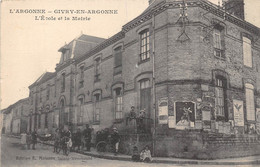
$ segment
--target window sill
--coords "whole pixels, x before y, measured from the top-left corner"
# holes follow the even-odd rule
[[[245,65],[244,64],[244,68],[246,68],[252,70],[253,70],[253,65],[252,67]]]
[[[151,58],[148,58],[144,60],[140,60],[138,63],[138,65],[145,63],[151,60],[149,59]]]
[[[214,56],[214,57],[221,60],[226,61],[226,58],[224,57],[219,57],[215,55]]]

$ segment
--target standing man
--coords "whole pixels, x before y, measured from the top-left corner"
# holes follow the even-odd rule
[[[37,143],[37,136],[38,136],[35,128],[31,135],[32,137],[32,149],[35,150],[35,146]]]
[[[90,129],[88,124],[86,124],[86,128],[83,132],[83,137],[84,135],[85,142],[87,149],[87,151],[90,151],[91,143],[91,129]]]
[[[112,143],[114,147],[115,152],[114,153],[116,156],[118,154],[118,150],[120,139],[120,137],[118,131],[116,127],[114,127],[113,130],[113,132],[111,136],[112,140]]]
[[[68,155],[68,151],[71,151],[67,149],[70,149],[71,145],[69,144],[68,146],[68,142],[71,142],[71,138],[72,136],[70,131],[68,127],[69,126],[64,126],[63,139],[63,150],[65,155]]]
[[[75,147],[78,147],[78,152],[80,150],[81,142],[81,136],[82,136],[80,128],[78,128],[76,133],[75,134],[75,145],[74,143]]]

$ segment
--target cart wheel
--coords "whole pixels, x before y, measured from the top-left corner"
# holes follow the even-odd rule
[[[99,152],[106,152],[106,146],[107,146],[106,142],[102,141],[98,142],[98,144],[96,146],[96,150]]]

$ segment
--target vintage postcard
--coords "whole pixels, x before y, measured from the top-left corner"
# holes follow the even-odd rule
[[[116,166],[120,167],[141,166],[215,166],[260,165],[260,11],[260,0],[44,0],[1,0],[0,90],[1,140],[1,166],[6,167],[26,166],[39,167],[55,166],[59,167],[72,166]]]

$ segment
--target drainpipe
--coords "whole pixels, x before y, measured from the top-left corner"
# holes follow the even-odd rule
[[[152,135],[153,139],[153,156],[155,155],[156,137],[156,125],[157,115],[156,108],[157,110],[156,103],[156,96],[155,79],[155,16],[153,13],[152,20],[152,25],[153,33],[152,48],[153,62],[152,60],[153,66],[153,77],[152,75],[153,79],[153,101],[154,117],[154,126],[153,137]]]

